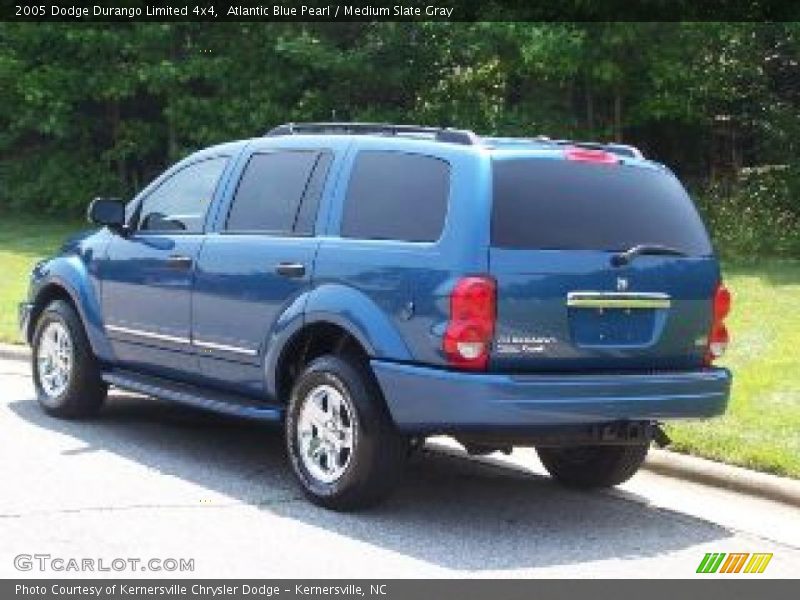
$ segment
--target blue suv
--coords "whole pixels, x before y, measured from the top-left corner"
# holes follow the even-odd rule
[[[553,477],[568,486],[587,488],[615,485],[629,479],[643,462],[651,441],[665,443],[662,420],[709,417],[723,413],[729,396],[731,373],[712,364],[729,342],[724,320],[731,304],[705,228],[684,188],[670,171],[629,146],[560,140],[479,137],[469,131],[397,125],[315,123],[282,125],[260,138],[220,145],[193,154],[167,170],[126,205],[114,199],[96,199],[89,208],[90,220],[103,228],[68,241],[58,255],[34,267],[28,301],[20,306],[21,329],[33,349],[32,370],[39,401],[46,412],[65,419],[89,416],[99,409],[110,385],[219,412],[285,423],[288,457],[301,486],[312,502],[342,511],[376,502],[391,489],[410,450],[432,434],[452,435],[472,454],[532,445]]]

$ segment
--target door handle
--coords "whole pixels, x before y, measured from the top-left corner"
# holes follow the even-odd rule
[[[192,267],[193,261],[190,257],[182,255],[170,255],[166,260],[167,266],[178,269],[188,269]]]
[[[301,263],[281,262],[275,268],[276,273],[282,276],[296,278],[303,277],[305,274],[305,265]]]

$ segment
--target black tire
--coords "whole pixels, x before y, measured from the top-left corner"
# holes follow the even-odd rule
[[[32,366],[33,378],[39,404],[50,415],[62,418],[73,419],[89,417],[97,413],[107,396],[107,384],[102,381],[100,369],[92,350],[79,316],[71,304],[62,300],[55,300],[44,309],[37,320],[32,343]],[[41,378],[38,358],[43,351],[43,335],[54,322],[60,324],[68,334],[71,347],[71,365],[66,385],[62,391],[55,394],[49,393]]]
[[[541,461],[551,476],[565,486],[580,489],[589,489],[615,486],[628,480],[636,473],[643,462],[649,449],[649,443],[639,445],[622,445],[563,447],[548,447],[536,448]]]
[[[305,494],[313,503],[330,509],[344,511],[367,507],[376,504],[388,495],[399,480],[408,450],[408,440],[397,432],[389,416],[379,388],[367,365],[356,360],[327,355],[312,361],[299,376],[293,386],[286,417],[286,440],[289,459],[294,472]],[[343,473],[333,481],[325,481],[314,475],[306,463],[312,459],[301,457],[300,429],[302,425],[301,412],[305,403],[325,386],[333,387],[341,396],[340,400],[349,403],[346,409],[354,414],[351,425],[352,450],[345,450],[346,462]]]

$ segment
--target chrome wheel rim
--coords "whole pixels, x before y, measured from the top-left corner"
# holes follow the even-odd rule
[[[47,396],[51,398],[60,397],[68,387],[73,367],[73,347],[70,334],[66,326],[59,322],[54,321],[47,324],[41,335],[37,351],[37,366],[40,385]]]
[[[355,432],[354,411],[350,402],[340,391],[330,385],[320,385],[311,389],[305,397],[299,411],[297,426],[299,453],[302,463],[311,476],[322,483],[333,483],[344,474],[351,461],[355,444]]]

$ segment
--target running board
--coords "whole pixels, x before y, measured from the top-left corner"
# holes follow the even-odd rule
[[[102,374],[103,381],[123,389],[219,413],[252,419],[271,421],[277,421],[283,418],[284,409],[282,405],[264,403],[245,396],[227,393],[157,377],[145,375],[136,372],[116,369]]]

